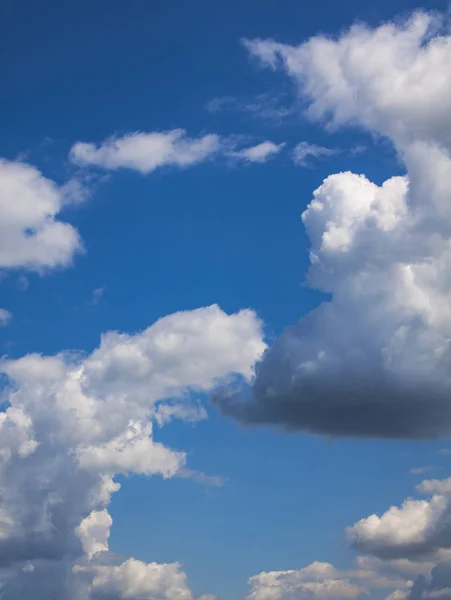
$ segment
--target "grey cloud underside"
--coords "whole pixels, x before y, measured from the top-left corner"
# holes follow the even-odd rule
[[[297,380],[292,380],[289,365],[283,361],[275,348],[268,351],[257,368],[256,379],[251,389],[243,389],[238,386],[219,389],[212,396],[212,402],[224,416],[231,417],[247,425],[275,425],[288,432],[303,431],[335,437],[347,436],[364,438],[369,437],[383,438],[430,439],[451,434],[451,417],[450,390],[430,382],[407,384],[381,370],[368,373],[359,373],[351,367],[337,371],[309,375]],[[277,380],[280,384],[275,392],[274,385]],[[279,381],[285,371],[286,379]]]

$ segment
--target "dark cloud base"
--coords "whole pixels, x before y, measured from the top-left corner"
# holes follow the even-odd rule
[[[267,365],[271,360],[270,349],[257,368],[256,380],[251,387],[231,386],[217,389],[211,398],[212,404],[218,408],[222,415],[233,418],[246,425],[274,425],[287,432],[302,431],[334,437],[348,437],[425,440],[451,435],[451,395],[448,389],[439,388],[432,382],[414,382],[407,384],[389,376],[382,371],[357,377],[354,373],[347,371],[322,374],[291,381],[289,385],[280,383],[280,372],[270,375],[275,371]]]

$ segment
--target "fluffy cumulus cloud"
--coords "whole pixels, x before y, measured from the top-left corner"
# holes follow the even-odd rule
[[[330,298],[287,330],[266,352],[256,368],[256,376],[250,390],[243,388],[224,390],[213,399],[224,413],[247,423],[272,423],[291,430],[298,429],[335,436],[389,437],[422,439],[451,433],[450,371],[451,347],[451,207],[450,200],[451,178],[451,36],[441,32],[439,17],[418,12],[406,21],[371,29],[359,24],[336,38],[315,37],[295,47],[268,40],[246,41],[249,51],[272,69],[283,69],[295,82],[307,115],[334,128],[350,124],[390,139],[406,169],[406,175],[393,177],[378,185],[364,175],[345,172],[329,175],[315,192],[301,218],[311,243],[308,282]],[[423,504],[408,504],[404,513],[433,519],[439,507],[435,502],[426,509]]]
[[[247,600],[334,600],[362,598],[370,596],[375,593],[394,594],[398,596],[405,595],[409,593],[418,577],[424,577],[430,573],[433,563],[425,561],[415,561],[407,559],[387,560],[382,560],[376,557],[358,556],[352,568],[345,570],[336,569],[332,564],[316,561],[304,568],[297,570],[263,572],[250,578],[249,582],[250,590]]]
[[[83,186],[74,180],[59,188],[52,180],[46,178],[34,167],[26,163],[0,160],[0,269],[13,268],[24,268],[37,271],[68,266],[71,262],[76,252],[81,250],[81,242],[77,231],[69,224],[59,219],[59,214],[66,203],[86,195],[82,192]]]
[[[198,138],[191,138],[187,136],[185,131],[181,129],[176,129],[171,131],[146,133],[140,132],[127,134],[122,137],[109,138],[97,146],[91,143],[79,142],[74,145],[70,152],[70,157],[73,162],[80,165],[91,165],[113,170],[121,168],[132,169],[147,174],[159,168],[166,166],[186,167],[202,162],[219,151],[221,145],[219,137],[215,134],[208,134]]]
[[[55,356],[27,355],[18,359],[1,359],[0,370],[6,375],[2,395],[8,406],[0,415],[0,579],[3,600],[30,599],[61,600],[141,600],[145,598],[190,600],[191,594],[179,565],[146,564],[132,558],[124,562],[108,552],[108,542],[112,520],[107,508],[111,497],[121,487],[115,480],[116,474],[160,475],[165,478],[180,474],[187,477],[185,452],[168,448],[153,438],[154,428],[174,418],[192,421],[206,416],[194,397],[198,393],[206,393],[222,378],[230,376],[251,377],[253,363],[264,350],[260,322],[251,310],[227,315],[217,305],[206,308],[173,314],[163,318],[142,332],[132,335],[109,332],[104,335],[98,348],[89,355],[62,353]]]
[[[380,515],[373,514],[359,521],[347,530],[348,536],[354,547],[370,555],[359,558],[364,561],[377,562],[385,569],[387,565],[392,565],[394,570],[406,577],[405,585],[398,585],[390,597],[391,600],[425,600],[431,598],[451,599],[451,478],[442,480],[432,479],[424,481],[417,486],[418,493],[428,496],[427,500],[407,498],[400,507],[392,506],[384,513]],[[406,570],[407,565],[411,566]]]

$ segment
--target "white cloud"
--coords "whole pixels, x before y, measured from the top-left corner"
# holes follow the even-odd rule
[[[88,356],[64,352],[54,356],[27,355],[17,360],[1,360],[0,370],[10,378],[9,406],[0,416],[0,486],[2,493],[0,512],[0,578],[4,600],[30,600],[37,597],[67,600],[78,598],[122,598],[126,600],[141,600],[151,594],[155,598],[191,597],[178,566],[147,564],[132,560],[115,564],[107,546],[112,521],[107,509],[111,496],[121,488],[114,478],[117,473],[191,477],[196,479],[202,475],[185,469],[186,453],[168,448],[153,439],[153,424],[161,406],[180,407],[167,413],[160,425],[171,418],[193,419],[205,416],[191,399],[192,393],[208,392],[222,378],[232,376],[251,378],[253,363],[264,349],[260,322],[251,310],[227,315],[217,305],[192,311],[176,313],[163,318],[142,332],[132,335],[109,332],[103,336],[99,347]]]
[[[420,575],[426,575],[430,573],[433,563],[429,562],[417,562],[405,559],[391,560],[381,560],[374,557],[358,556],[352,568],[348,570],[339,570],[329,563],[316,561],[303,569],[296,570],[263,572],[249,579],[250,593],[247,600],[295,600],[312,599],[337,600],[343,598],[352,599],[358,597],[372,596],[378,590],[392,590],[401,593],[407,593],[416,578]]]
[[[304,140],[296,145],[294,149],[292,154],[292,158],[294,163],[300,166],[309,166],[308,158],[319,158],[324,157],[331,156],[337,153],[337,150],[332,149],[318,145],[309,143]]]
[[[66,201],[68,192],[64,186],[59,187],[52,181],[46,178],[33,166],[23,163],[0,160],[0,268],[24,268],[37,271],[70,265],[74,256],[82,247],[78,232],[70,225],[58,219],[58,215]]]
[[[228,155],[233,157],[242,159],[249,162],[259,163],[263,163],[280,152],[285,147],[285,143],[276,144],[270,141],[265,141],[253,146],[238,150],[229,152]]]
[[[131,558],[119,565],[92,565],[88,567],[76,567],[76,572],[91,576],[92,580],[89,585],[89,600],[95,600],[146,600],[150,597],[154,600],[192,600],[192,595],[187,585],[186,577],[177,563],[169,564],[144,563],[138,560]]]
[[[300,96],[309,103],[307,114],[313,119],[329,120],[333,126],[356,124],[396,140],[397,144],[414,140],[448,142],[451,123],[448,99],[451,95],[451,78],[448,67],[451,48],[451,37],[439,34],[440,22],[437,15],[418,12],[404,22],[390,23],[371,29],[363,25],[355,25],[337,38],[317,36],[298,46],[291,46],[268,40],[246,40],[245,44],[251,54],[273,69],[281,66],[297,83]]]
[[[450,525],[451,505],[451,478],[441,480],[426,480],[415,487],[419,492],[431,496],[428,500],[405,499],[400,508],[393,506],[380,516],[373,514],[347,529],[348,536],[355,547],[374,556],[358,557],[359,567],[364,572],[367,566],[374,565],[376,571],[387,573],[387,565],[393,574],[397,573],[406,578],[404,585],[394,585],[397,589],[389,596],[390,600],[422,600],[435,597],[449,598],[449,589],[451,585],[451,529]]]
[[[247,423],[273,423],[289,430],[301,429],[333,436],[428,438],[451,434],[451,375],[449,369],[451,338],[451,206],[448,198],[451,187],[451,113],[448,99],[451,95],[451,35],[439,35],[437,18],[420,12],[406,21],[371,29],[361,25],[352,27],[337,38],[315,37],[295,47],[262,40],[245,42],[251,53],[272,68],[281,68],[294,79],[309,117],[333,126],[358,125],[368,131],[390,138],[407,170],[405,175],[388,178],[381,186],[372,182],[364,175],[344,172],[328,176],[317,190],[302,217],[311,244],[308,283],[329,295],[329,299],[282,334],[256,367],[256,377],[250,390],[229,388],[213,398],[224,413]]]
[[[436,535],[437,529],[448,509],[448,503],[446,498],[440,495],[435,495],[429,501],[406,499],[400,508],[393,506],[380,517],[374,514],[360,521],[348,529],[348,534],[353,544],[363,551],[382,556],[399,556],[414,555],[421,552],[426,553],[431,550],[432,538]]]
[[[209,134],[199,138],[189,138],[184,130],[177,129],[168,132],[134,133],[125,135],[119,138],[109,138],[97,147],[93,144],[81,142],[75,143],[70,152],[70,157],[73,162],[80,165],[91,165],[113,170],[120,168],[126,168],[136,170],[144,174],[148,174],[159,168],[166,166],[176,166],[181,168],[198,164],[215,156],[231,157],[249,162],[262,163],[281,151],[285,147],[284,143],[276,144],[268,140],[253,146],[237,149],[238,143],[242,140],[242,136],[232,136],[228,138],[222,138],[215,134]]]
[[[183,129],[177,129],[165,132],[155,132],[145,133],[139,132],[127,134],[122,137],[106,139],[99,147],[92,143],[76,142],[70,152],[70,157],[73,162],[80,165],[91,165],[113,170],[121,168],[126,168],[136,170],[144,174],[150,173],[158,168],[169,166],[185,167],[197,164],[211,157],[219,151],[221,147],[220,138],[215,134],[208,134],[198,138],[189,138]]]
[[[12,319],[12,313],[7,310],[3,308],[0,308],[0,327],[8,325],[11,321]]]
[[[433,494],[435,493],[444,495],[449,494],[451,495],[451,477],[449,478],[440,480],[436,479],[425,480],[417,486],[417,490],[425,494]]]

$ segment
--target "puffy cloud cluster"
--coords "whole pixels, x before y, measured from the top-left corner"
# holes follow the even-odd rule
[[[302,217],[311,244],[308,283],[331,297],[280,336],[256,367],[256,377],[250,390],[229,388],[213,398],[223,412],[247,423],[273,423],[287,429],[299,429],[336,436],[430,438],[451,433],[451,351],[451,268],[451,104],[451,35],[441,34],[439,17],[419,12],[406,21],[371,29],[356,25],[336,39],[317,36],[296,47],[265,40],[245,41],[248,50],[272,69],[283,68],[294,80],[309,117],[335,127],[353,124],[390,139],[408,170],[405,176],[393,177],[378,186],[363,175],[346,172],[330,175],[315,192]]]
[[[393,506],[381,515],[374,514],[357,522],[347,530],[348,536],[354,547],[370,555],[366,557],[359,557],[365,561],[376,561],[381,565],[392,565],[400,574],[404,568],[404,576],[409,579],[390,596],[390,600],[425,600],[431,598],[451,599],[451,477],[443,480],[433,479],[423,481],[417,487],[417,491],[430,497],[426,500],[409,498],[404,501],[400,507]],[[405,569],[406,564],[414,567],[409,574]]]
[[[99,347],[89,355],[62,353],[55,356],[28,355],[15,360],[2,359],[0,369],[7,376],[2,395],[9,405],[0,416],[0,579],[3,600],[29,599],[62,600],[110,599],[127,600],[192,598],[178,565],[145,564],[132,559],[122,563],[107,551],[112,521],[107,508],[113,493],[120,489],[114,475],[133,473],[171,477],[179,473],[185,477],[191,472],[184,469],[185,453],[168,448],[153,438],[153,427],[172,418],[195,420],[206,416],[193,395],[212,389],[219,379],[233,375],[250,379],[254,362],[264,349],[260,322],[251,310],[227,315],[217,305],[192,311],[176,313],[163,318],[142,332],[132,335],[109,332],[103,336]]]
[[[359,587],[353,584],[347,579],[342,578],[342,574],[329,563],[315,562],[300,570],[296,570],[273,572],[264,572],[250,578],[249,583],[251,590],[247,600],[286,600],[294,598],[301,600],[313,598],[318,598],[326,600],[343,598],[352,600],[358,596],[361,591]]]
[[[76,253],[82,249],[80,238],[76,229],[58,218],[64,205],[86,195],[79,181],[73,180],[60,187],[45,177],[34,167],[25,163],[4,160],[0,161],[0,269],[13,268],[25,268],[37,271],[68,266]]]
[[[353,26],[337,38],[316,36],[297,46],[281,44],[271,40],[243,40],[247,49],[265,65],[273,69],[281,67],[294,79],[301,97],[307,104],[307,114],[311,119],[326,121],[333,127],[354,124],[404,143],[421,140],[449,145],[451,121],[448,99],[451,94],[451,81],[449,73],[450,36],[441,34],[442,22],[439,15],[418,11],[404,22],[388,23],[373,29],[361,24]]]
[[[369,556],[358,556],[352,568],[348,570],[339,570],[329,563],[316,561],[304,568],[298,570],[263,572],[249,579],[250,592],[246,600],[302,600],[306,599],[331,600],[350,599],[367,597],[377,591],[389,592],[395,596],[408,595],[418,577],[423,577],[430,573],[433,563],[426,561],[417,561],[405,559],[385,560]]]

